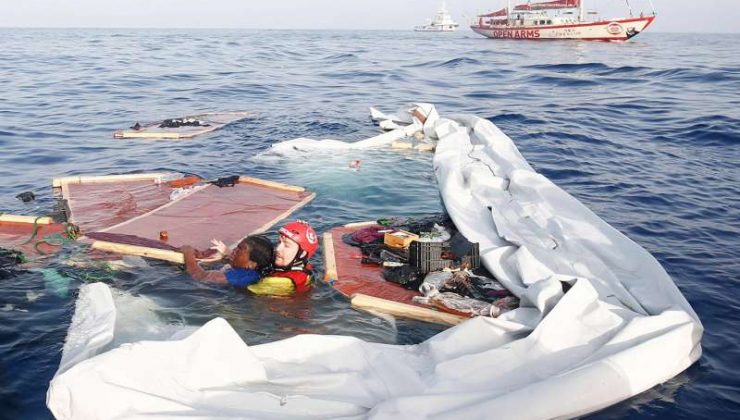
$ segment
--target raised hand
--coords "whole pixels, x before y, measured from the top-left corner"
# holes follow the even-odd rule
[[[223,256],[228,256],[230,252],[229,248],[221,241],[216,239],[212,239],[211,242],[214,245],[209,248],[215,250],[220,254]]]

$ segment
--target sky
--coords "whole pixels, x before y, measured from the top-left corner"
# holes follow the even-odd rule
[[[87,27],[110,28],[132,27],[137,28],[243,28],[269,29],[388,29],[409,30],[416,25],[424,24],[440,6],[442,0],[125,0],[6,0],[0,9],[0,27]],[[650,31],[669,32],[740,33],[740,0],[652,0],[659,15]],[[475,15],[503,7],[507,0],[447,0],[447,8],[464,29]],[[625,0],[586,0],[587,7],[596,9],[605,17],[627,16]],[[652,12],[648,0],[630,0],[634,12]],[[512,4],[523,3],[527,0],[512,0]]]

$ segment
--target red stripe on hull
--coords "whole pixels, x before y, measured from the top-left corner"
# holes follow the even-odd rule
[[[613,20],[608,20],[576,24],[562,25],[554,25],[546,26],[548,25],[528,26],[516,27],[518,30],[547,29],[579,28],[593,26],[600,26],[607,25],[612,22],[621,23],[637,22],[643,20],[648,22],[643,30],[647,28],[652,23],[655,18],[653,15],[649,17],[641,18],[633,18]],[[498,26],[482,27],[473,25],[471,28],[476,29],[475,28],[487,30],[492,30],[496,29],[501,30],[515,30],[515,28],[511,26]]]
[[[494,37],[486,36],[490,39],[505,40],[511,40],[520,41],[522,40],[529,41],[533,40],[538,41],[559,41],[557,40],[566,41],[580,40],[589,41],[601,41],[605,42],[618,41],[626,41],[631,38],[625,37],[603,37],[581,38],[524,38],[502,37]]]
[[[567,25],[533,26],[523,26],[519,27],[507,26],[487,26],[485,27],[474,25],[470,28],[477,33],[492,39],[523,39],[546,40],[569,39],[589,40],[598,41],[624,41],[641,32],[651,25],[656,16],[648,16],[650,17],[629,18]],[[592,27],[600,27],[615,23],[623,24],[644,21],[645,23],[642,30],[632,35],[621,36],[593,37],[585,36],[561,36],[559,37],[542,35],[539,31],[545,31],[576,28],[581,29],[589,29]]]

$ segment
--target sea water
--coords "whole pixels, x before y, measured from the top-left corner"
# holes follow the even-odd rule
[[[320,232],[341,224],[390,216],[422,216],[443,211],[429,154],[410,151],[362,151],[305,155],[289,159],[264,159],[261,154],[274,142],[300,137],[358,140],[377,134],[367,115],[371,104],[391,112],[414,100],[434,103],[442,115],[470,113],[492,120],[513,139],[529,163],[657,257],[700,316],[705,328],[702,358],[684,373],[642,394],[594,415],[599,418],[633,417],[716,418],[740,416],[737,289],[740,276],[740,36],[645,33],[626,43],[499,41],[485,39],[465,30],[452,34],[375,31],[1,29],[0,38],[0,212],[44,215],[52,210],[51,178],[56,176],[173,170],[212,178],[240,173],[300,185],[317,192],[317,199],[294,215],[311,221]],[[235,290],[197,283],[171,265],[150,261],[143,266],[113,273],[99,268],[71,269],[63,261],[84,255],[83,250],[69,245],[42,271],[28,271],[0,281],[0,418],[49,418],[44,402],[48,382],[56,371],[79,285],[105,280],[129,310],[139,314],[139,323],[127,326],[134,333],[146,334],[154,326],[198,326],[217,316],[225,317],[250,345],[303,333],[344,334],[382,343],[419,343],[442,328],[413,321],[384,319],[352,310],[346,300],[325,285],[318,285],[310,295],[291,300],[256,297]],[[209,135],[186,141],[114,140],[110,133],[133,124],[200,112],[251,110],[255,116]],[[25,204],[14,197],[25,190],[35,192],[38,200]],[[348,167],[353,160],[361,160],[360,169]]]

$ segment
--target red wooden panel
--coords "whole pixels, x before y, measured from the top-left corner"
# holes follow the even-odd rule
[[[37,235],[29,242],[33,232],[33,223],[0,222],[0,247],[17,250],[22,252],[27,256],[39,256],[39,250],[45,254],[52,253],[58,251],[60,247],[42,243],[38,245],[38,250],[33,246],[38,242],[51,235],[64,234],[64,226],[60,224],[38,225]],[[59,242],[59,237],[51,238],[50,242]]]
[[[153,210],[169,202],[170,193],[174,190],[165,183],[157,184],[150,180],[140,181],[112,182],[95,184],[69,184],[66,197],[72,214],[73,222],[84,232],[96,231],[110,227]]]
[[[360,293],[375,297],[422,307],[429,306],[416,304],[411,301],[413,296],[420,296],[418,292],[406,289],[394,283],[386,281],[382,275],[383,268],[373,265],[362,264],[359,257],[361,253],[360,249],[347,244],[342,241],[342,235],[352,233],[360,229],[371,225],[357,227],[339,227],[331,229],[333,241],[337,275],[337,280],[332,284],[339,292],[348,297],[356,293]]]
[[[189,245],[201,250],[209,248],[211,239],[216,238],[229,245],[262,228],[268,228],[282,216],[304,201],[312,193],[290,191],[253,184],[236,184],[235,186],[222,188],[212,185],[208,185],[179,200],[169,203],[139,217],[104,230],[108,233],[131,235],[153,240],[160,240],[160,231],[167,231],[168,237],[166,244],[177,247]]]

